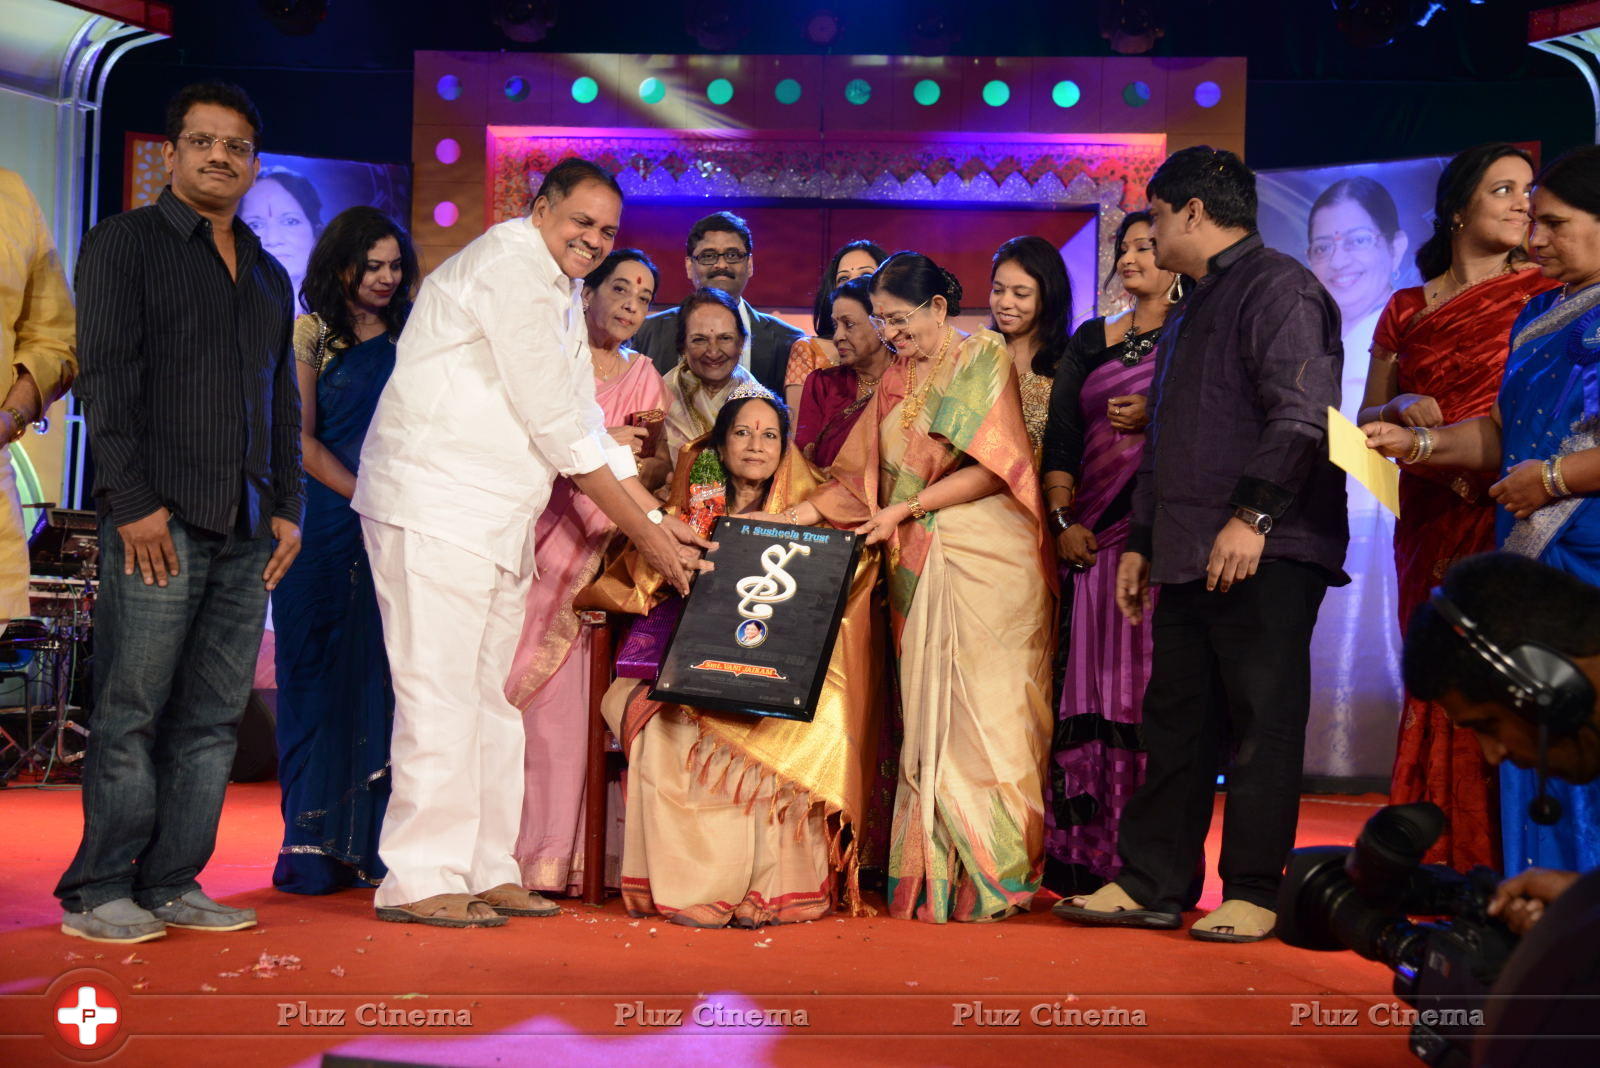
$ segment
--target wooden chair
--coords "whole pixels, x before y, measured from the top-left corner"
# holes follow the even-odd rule
[[[591,631],[589,722],[586,752],[585,813],[585,861],[581,887],[583,902],[596,906],[604,902],[607,828],[607,774],[610,755],[621,753],[621,746],[607,726],[601,712],[602,701],[613,679],[614,665],[614,647],[611,617],[604,611],[579,611],[580,623]]]

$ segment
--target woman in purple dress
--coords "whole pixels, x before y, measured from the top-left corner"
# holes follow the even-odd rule
[[[1046,786],[1046,887],[1064,897],[1093,891],[1118,873],[1117,826],[1125,803],[1142,781],[1145,761],[1140,728],[1142,701],[1150,669],[1151,635],[1148,625],[1130,626],[1115,603],[1115,575],[1129,527],[1132,484],[1144,447],[1145,403],[1154,368],[1153,353],[1168,311],[1181,292],[1181,277],[1156,268],[1147,212],[1127,214],[1116,234],[1114,274],[1133,301],[1130,309],[1114,317],[1090,319],[1077,329],[1056,369],[1040,465],[1051,525],[1061,559],[1075,569],[1070,641]]]

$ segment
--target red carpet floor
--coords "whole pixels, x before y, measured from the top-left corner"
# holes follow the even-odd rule
[[[618,1064],[1015,1064],[1065,1054],[1095,1067],[1151,1064],[1408,1065],[1405,1026],[1388,1026],[1391,978],[1384,969],[1348,953],[1313,954],[1272,941],[1242,946],[1202,944],[1179,932],[1091,930],[1055,921],[1041,900],[1033,914],[1000,924],[935,926],[886,918],[836,919],[759,931],[697,931],[628,918],[616,899],[600,909],[573,903],[556,919],[512,921],[505,929],[456,931],[379,923],[372,918],[370,890],[311,899],[271,890],[270,867],[281,834],[275,783],[231,787],[217,852],[203,879],[214,897],[261,910],[258,929],[221,936],[182,931],[137,947],[102,946],[62,936],[51,888],[76,846],[80,828],[78,793],[13,787],[0,792],[0,1065],[29,1065],[103,1058],[107,1047],[75,1053],[53,1027],[55,1004],[88,970],[121,1005],[110,1064],[268,1066],[316,1065],[324,1053],[435,1065]],[[1380,800],[1307,797],[1302,805],[1301,843],[1347,843]],[[1218,899],[1214,880],[1204,906]]]

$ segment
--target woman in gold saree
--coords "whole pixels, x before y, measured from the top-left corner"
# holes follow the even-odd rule
[[[869,549],[861,556],[812,722],[716,712],[652,701],[638,678],[619,678],[605,697],[604,714],[628,756],[626,821],[622,876],[624,901],[631,915],[660,915],[675,923],[698,927],[750,927],[815,919],[832,911],[842,894],[852,912],[859,912],[857,845],[878,734],[883,628],[871,611],[878,552]],[[719,515],[775,513],[780,522],[819,481],[814,470],[789,444],[787,408],[758,384],[733,389],[708,435],[685,446],[672,481],[669,509],[705,532]],[[661,610],[662,579],[627,552],[609,568],[585,602],[633,611]],[[651,657],[630,637],[621,655],[631,663]]]
[[[995,920],[1026,910],[1041,881],[1043,850],[1042,776],[1051,733],[1051,670],[1054,567],[1043,531],[1042,505],[1012,360],[1000,335],[985,329],[965,338],[946,320],[959,312],[960,287],[955,278],[922,255],[903,251],[889,258],[872,277],[873,322],[899,355],[882,377],[872,408],[858,420],[830,470],[833,479],[794,508],[800,523],[823,521],[864,534],[867,545],[886,542],[891,623],[898,653],[904,731],[891,840],[889,894],[891,915],[934,922]]]

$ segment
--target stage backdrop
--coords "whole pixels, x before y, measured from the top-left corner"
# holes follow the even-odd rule
[[[1431,210],[1435,185],[1446,159],[1432,158],[1260,173],[1258,181],[1260,230],[1266,243],[1306,264],[1334,297],[1341,310],[1345,354],[1340,411],[1354,420],[1361,406],[1373,333],[1384,305],[1395,290],[1421,284],[1413,262],[1415,250],[1432,230]],[[1313,640],[1313,697],[1306,751],[1306,775],[1389,781],[1403,696],[1399,672],[1400,637],[1392,547],[1393,517],[1352,479],[1348,483],[1351,542],[1345,565],[1352,584],[1328,591]]]
[[[413,100],[414,228],[426,271],[493,223],[527,212],[531,188],[564,156],[581,155],[614,170],[628,196],[620,242],[646,248],[664,267],[663,299],[682,295],[682,239],[692,218],[723,207],[751,217],[759,260],[749,297],[807,330],[820,269],[837,242],[864,235],[892,249],[910,244],[951,263],[974,305],[986,302],[988,257],[1000,240],[1035,231],[1057,243],[1072,276],[1075,317],[1093,315],[1109,260],[1104,242],[1126,211],[1143,205],[1143,184],[1170,148],[1204,141],[1243,151],[1246,72],[1241,58],[1065,57],[718,56],[417,52]]]
[[[410,167],[404,164],[373,163],[267,153],[262,153],[259,178],[240,204],[239,215],[261,237],[264,247],[283,264],[290,275],[297,297],[309,255],[325,224],[344,209],[363,204],[381,209],[403,227],[409,222],[411,192]],[[129,209],[154,203],[167,181],[160,151],[165,138],[154,134],[127,135],[125,205]]]

